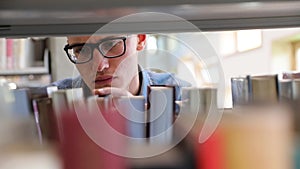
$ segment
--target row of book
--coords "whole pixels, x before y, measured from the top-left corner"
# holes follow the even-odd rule
[[[38,93],[28,92],[28,90],[10,90],[9,83],[1,81],[0,84],[0,130],[0,169],[11,168],[23,168],[28,169],[30,168],[61,169],[61,163],[59,158],[57,158],[57,151],[50,146],[41,146],[41,145],[38,139],[37,129],[32,110],[30,101],[28,100],[28,96],[36,97],[40,97]],[[29,95],[27,94],[32,93]]]
[[[279,79],[279,75],[275,75],[250,76],[240,77],[235,77],[231,78],[231,87],[232,91],[233,107],[250,104],[255,103],[253,104],[262,103],[272,103],[285,102],[295,100],[299,100],[300,96],[300,79]]]
[[[11,91],[16,100],[12,102],[13,112],[20,116],[34,116],[38,138],[42,144],[53,143],[59,148],[64,169],[91,168],[175,168],[181,169],[198,168],[210,169],[231,168],[268,168],[272,169],[287,168],[293,169],[292,134],[290,114],[281,107],[249,107],[243,110],[237,109],[225,111],[222,119],[215,131],[204,143],[198,141],[207,118],[216,112],[217,89],[213,88],[182,88],[182,102],[174,101],[174,88],[170,86],[150,86],[147,99],[142,96],[124,97],[114,97],[110,96],[104,97],[92,96],[85,98],[82,89],[74,89],[58,90],[54,86],[44,90],[34,90],[20,89]],[[175,143],[169,150],[168,145]],[[21,105],[17,100],[26,103]]]
[[[293,124],[294,130],[296,134],[300,133],[300,115],[299,111],[300,91],[300,84],[299,73],[284,73],[281,75],[277,74],[273,75],[250,76],[240,77],[235,77],[231,79],[231,84],[233,104],[233,108],[242,108],[246,106],[257,105],[266,105],[271,104],[276,105],[278,104],[286,106],[293,110]]]
[[[5,38],[0,38],[0,70],[7,70],[22,69],[30,67],[34,67],[37,61],[43,61],[44,51],[45,46],[44,41],[40,40],[35,41],[29,38],[19,38],[15,39]],[[42,63],[37,63],[40,64]],[[40,66],[42,65],[37,65]]]
[[[153,156],[161,153],[154,152],[155,147],[161,147],[156,150],[159,151],[163,147],[173,143],[175,139],[173,125],[176,120],[180,115],[174,112],[179,110],[181,114],[189,114],[189,112],[200,113],[204,113],[208,108],[195,109],[194,106],[211,104],[210,95],[215,93],[215,89],[208,89],[188,88],[183,90],[183,102],[175,104],[175,89],[171,86],[151,86],[149,89],[149,98],[144,98],[143,96],[123,97],[104,97],[92,96],[84,98],[82,88],[74,89],[58,90],[54,87],[51,87],[46,90],[20,89],[10,91],[15,99],[12,103],[12,112],[17,116],[26,116],[33,117],[35,122],[37,138],[41,144],[55,143],[59,147],[64,163],[64,168],[84,168],[88,166],[91,168],[125,168],[138,166],[139,162],[127,164],[128,162],[125,157],[134,157]],[[126,136],[120,138],[115,135],[113,131],[117,131],[117,135]],[[106,144],[109,148],[103,147],[98,144]],[[133,148],[138,144],[141,148]],[[190,96],[194,98],[193,101],[189,100]],[[150,150],[145,155],[146,149]],[[102,158],[111,160],[101,160]],[[89,157],[92,153],[93,158]]]

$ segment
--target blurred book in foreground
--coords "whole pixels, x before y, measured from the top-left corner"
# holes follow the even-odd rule
[[[121,118],[122,116],[117,113],[117,109],[113,106],[113,102],[99,98],[97,96],[88,98],[87,100],[83,99],[82,90],[78,89],[68,89],[66,90],[59,90],[52,93],[52,99],[57,122],[59,137],[59,146],[63,163],[64,169],[78,169],[87,168],[91,169],[108,168],[126,168],[126,164],[124,158],[117,155],[110,151],[105,145],[108,144],[112,149],[116,149],[122,151],[126,146],[123,140],[115,138],[111,130],[116,131],[120,130],[122,131],[126,130],[124,122]],[[110,125],[114,127],[106,127]]]
[[[229,112],[224,112],[222,120],[213,134],[203,143],[197,142],[202,125],[198,125],[192,131],[193,142],[196,147],[196,159],[199,169],[233,169],[231,168],[256,169],[283,169],[293,169],[293,134],[291,114],[287,108],[276,106],[260,107],[248,107],[243,109],[235,109]],[[203,121],[199,119],[198,123],[202,123]]]

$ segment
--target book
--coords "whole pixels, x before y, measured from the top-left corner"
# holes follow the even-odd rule
[[[0,85],[0,99],[1,107],[0,105],[1,110],[0,115],[3,117],[13,117],[14,114],[12,112],[12,107],[14,103],[15,99],[13,94],[11,90],[10,91],[8,86],[5,82],[1,82]]]
[[[29,89],[14,89],[16,90],[12,90],[12,91],[14,98],[14,102],[12,108],[13,113],[17,115],[18,116],[29,116],[33,114],[33,111],[31,103],[30,93]]]
[[[105,97],[92,96],[87,98],[88,113],[98,119],[99,123],[102,127],[103,128],[103,132],[105,131],[107,135],[114,135],[115,132],[124,136],[128,136],[128,132],[127,134],[128,128],[128,116],[124,114],[128,113],[129,112],[125,109],[123,102],[121,105],[119,101],[119,97],[105,96],[107,97]]]
[[[80,169],[85,168],[95,169],[102,168],[125,168],[125,162],[124,158],[114,154],[114,150],[122,151],[126,147],[122,139],[115,138],[115,135],[110,132],[112,128],[108,127],[105,122],[105,120],[117,129],[115,130],[124,130],[126,129],[122,120],[120,119],[122,116],[118,114],[114,108],[110,107],[113,103],[108,100],[104,100],[96,96],[92,96],[86,99],[83,97],[83,93],[81,87],[76,89],[67,89],[54,91],[52,94],[53,107],[57,122],[57,129],[59,137],[59,146],[64,168]],[[103,146],[107,145],[113,149],[112,151]]]
[[[183,87],[182,90],[181,106],[179,114],[181,115],[186,114],[196,114],[200,113],[200,107],[204,105],[201,105],[200,96],[200,89],[195,87]]]
[[[129,137],[136,138],[146,138],[146,119],[145,104],[145,100],[144,96],[125,96],[117,99],[117,107],[120,113],[126,118],[127,128],[127,134]]]
[[[204,100],[201,103],[204,105],[202,109],[199,110],[203,111],[205,114],[209,114],[213,109],[213,111],[217,109],[218,108],[217,103],[217,88],[212,87],[208,88],[210,87],[206,88],[201,88],[200,91],[200,100]]]
[[[105,97],[92,96],[87,99],[87,110],[81,109],[81,111],[77,112],[77,116],[82,128],[85,132],[89,139],[93,141],[93,143],[99,147],[93,152],[97,151],[100,155],[98,160],[101,164],[102,167],[97,168],[125,168],[125,161],[124,157],[128,156],[127,149],[128,145],[127,126],[126,118],[122,115],[121,116],[120,110],[117,105],[118,103],[118,98],[113,97],[109,96]]]
[[[28,38],[21,38],[17,39],[13,39],[13,44],[14,42],[13,48],[14,64],[14,68],[17,69],[22,69],[35,66],[34,65],[34,61],[35,57],[34,48],[32,41]]]
[[[67,115],[63,114],[66,113],[75,112],[76,110],[75,111],[76,108],[74,102],[78,100],[83,102],[84,100],[83,101],[82,89],[80,88],[76,88],[72,89],[63,89],[55,91],[51,93],[52,103],[54,114],[56,118],[56,121],[58,133],[58,139],[60,140],[64,140],[64,136],[63,127],[64,123],[62,118]]]
[[[149,143],[152,144],[169,144],[172,142],[173,130],[172,125],[174,120],[175,112],[174,114],[175,96],[175,88],[172,86],[149,86],[148,89],[148,103],[147,108],[148,106],[147,121],[149,128],[148,126],[148,131]]]
[[[251,76],[250,78],[251,82],[252,96],[252,102],[255,104],[276,103],[277,103],[279,99],[279,94],[278,79],[278,75],[264,75],[262,76]]]
[[[183,87],[182,90],[182,111],[180,112],[187,113],[196,113],[203,114],[207,115],[209,112],[211,108],[217,108],[217,89],[212,87],[201,88],[193,87]]]
[[[13,39],[13,49],[12,53],[13,57],[13,69],[20,69],[20,60],[22,56],[22,54],[23,56],[25,52],[22,48],[23,44],[22,39]],[[28,60],[30,59],[28,58],[27,58]]]
[[[6,51],[6,39],[4,38],[0,38],[0,70],[5,70],[6,68],[6,62],[7,64],[6,58],[7,60]]]
[[[227,114],[224,116],[219,128],[224,141],[222,143],[224,147],[224,159],[226,159],[227,168],[260,169],[270,168],[268,169],[292,168],[293,157],[292,156],[292,148],[293,142],[291,112],[287,109],[283,107],[272,105],[264,107],[253,107],[237,111],[233,111],[232,114]],[[259,163],[258,161],[263,161],[263,163]]]
[[[38,131],[39,139],[40,143],[55,142],[59,141],[58,140],[58,133],[57,128],[56,117],[53,111],[52,104],[52,99],[50,98],[38,98],[32,100],[34,114],[37,127]]]
[[[63,166],[65,168],[79,169],[86,168],[92,169],[107,168],[126,168],[126,162],[124,157],[118,155],[115,151],[122,152],[126,148],[126,144],[124,143],[122,139],[115,138],[115,136],[105,127],[105,123],[99,119],[98,109],[94,110],[92,106],[90,110],[87,106],[83,106],[80,110],[72,109],[74,110],[67,110],[60,113],[61,125],[59,131],[60,135],[63,135],[63,139],[60,139],[60,144]],[[125,129],[121,122],[116,118],[114,110],[102,112],[108,115],[112,115],[109,122],[111,122],[117,125],[121,126]],[[97,107],[97,100],[88,100]],[[93,109],[96,113],[91,112]],[[51,98],[54,99],[55,97]]]
[[[282,75],[282,79],[299,79],[300,77],[300,72],[283,72]]]
[[[14,67],[14,58],[13,53],[14,43],[13,39],[8,39],[10,38],[6,39],[6,62],[7,60],[6,67],[8,69],[13,69]]]
[[[61,112],[74,109],[74,101],[81,100],[83,100],[83,93],[82,88],[75,88],[73,89],[67,89],[55,90],[50,92],[53,99],[53,103],[54,111],[58,114]],[[48,93],[51,90],[47,90]]]
[[[240,106],[244,105],[249,104],[250,100],[249,82],[247,77],[234,77],[232,78],[231,79],[231,85],[232,99],[233,107]]]
[[[279,83],[279,100],[282,102],[288,102],[292,100],[293,98],[293,92],[292,83],[293,81],[289,79],[284,79],[286,80],[280,80]]]
[[[50,86],[46,88],[47,94],[50,99],[52,97],[52,93],[58,90],[58,87],[56,86]]]
[[[292,89],[293,95],[292,93],[293,97],[292,95],[293,100],[299,100],[300,98],[300,79],[294,79],[292,82]]]

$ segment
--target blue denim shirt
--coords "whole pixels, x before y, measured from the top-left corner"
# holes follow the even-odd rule
[[[166,85],[175,86],[175,90],[176,100],[180,100],[181,98],[181,88],[191,86],[191,84],[178,78],[173,74],[169,73],[160,73],[152,72],[152,71],[140,68],[140,70],[142,74],[142,80],[141,89],[139,95],[143,95],[146,99],[147,97],[147,90],[148,86],[155,85]],[[87,87],[84,82],[82,78],[79,76],[76,78],[71,78],[65,79],[52,83],[51,85],[57,86],[59,90],[60,89],[78,88],[82,87],[83,89]]]

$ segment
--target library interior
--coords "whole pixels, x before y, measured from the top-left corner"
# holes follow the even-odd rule
[[[88,0],[84,3],[79,0],[68,0],[41,2],[34,0],[22,1],[0,1],[0,169],[33,169],[37,168],[52,169],[247,169],[300,169],[300,12],[300,1],[275,1],[259,0],[254,2],[229,0],[212,1],[204,0],[151,2],[147,1],[106,1]]]

